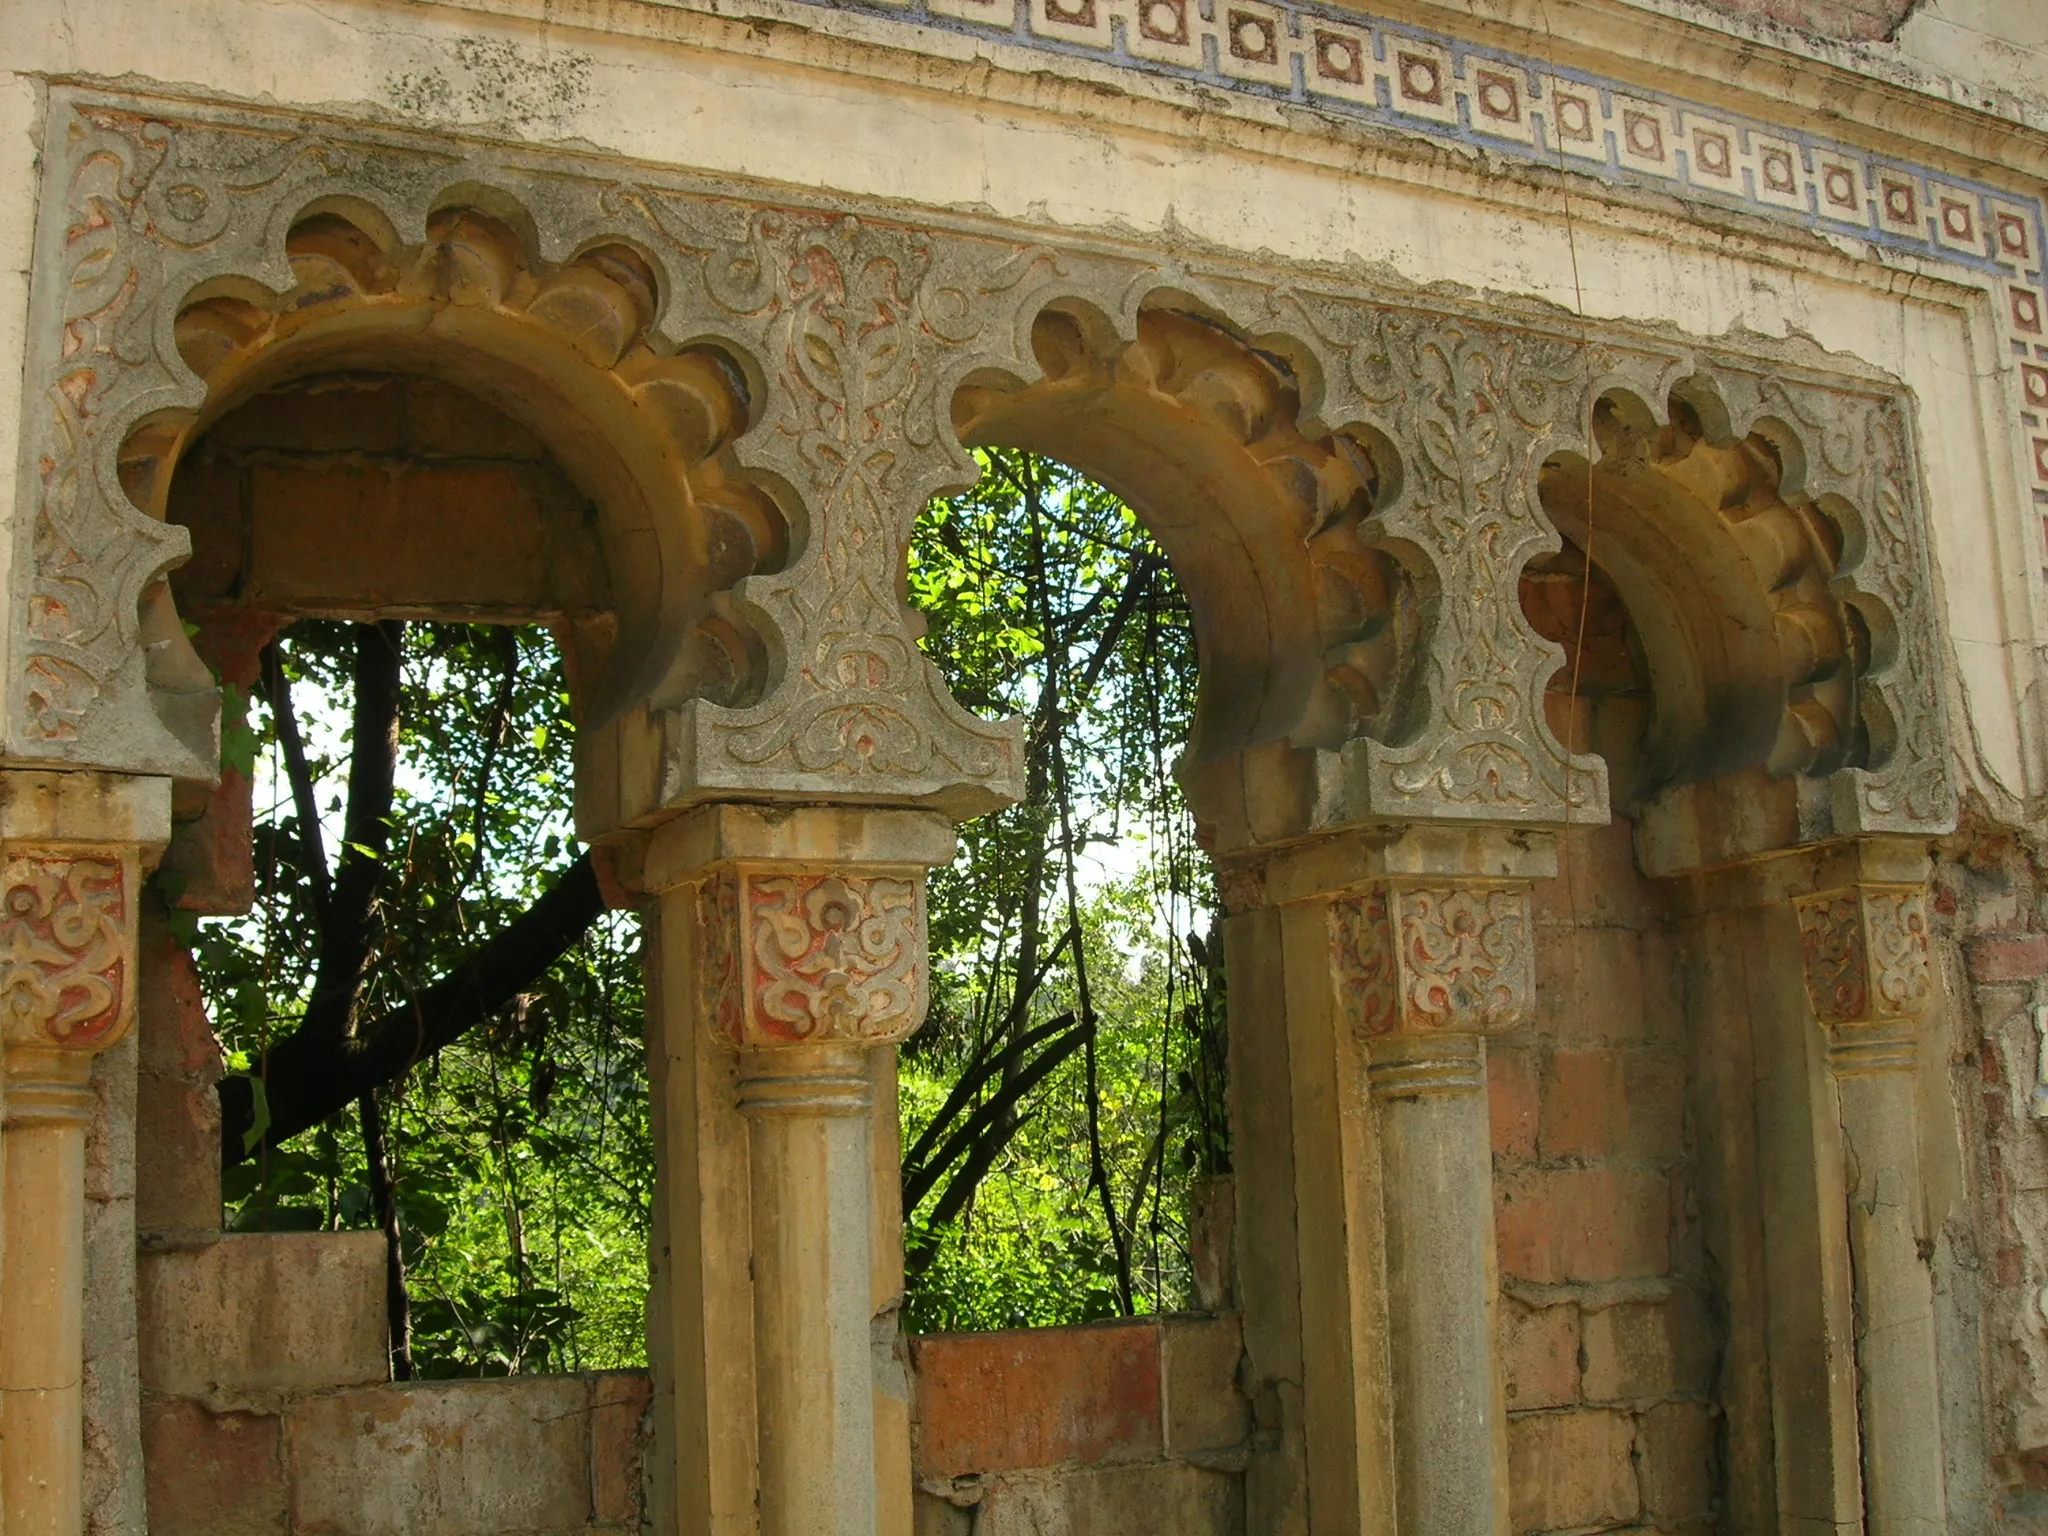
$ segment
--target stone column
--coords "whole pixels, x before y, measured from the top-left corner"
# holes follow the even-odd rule
[[[875,1061],[922,1022],[927,993],[924,873],[953,854],[951,823],[919,812],[709,807],[662,827],[647,847],[639,883],[661,895],[659,1018],[649,1023],[657,1070],[664,1187],[650,1330],[668,1488],[657,1500],[658,1530],[756,1530],[767,1536],[905,1536],[908,1497],[878,1480],[908,1467],[907,1417],[876,1414],[879,1344],[874,1233],[891,1231],[875,1176],[876,1083],[894,1081]],[[894,1323],[893,1296],[879,1321]]]
[[[1826,1035],[1826,1056],[1840,1114],[1854,1291],[1856,1357],[1866,1531],[1872,1536],[1918,1536],[1947,1528],[1931,1277],[1922,1246],[1926,1233],[1915,1072],[1918,1036],[1934,991],[1924,884],[1864,882],[1815,892],[1795,899],[1808,999]]]
[[[1237,1224],[1250,1378],[1261,1426],[1247,1487],[1250,1517],[1260,1530],[1299,1536],[1497,1536],[1507,1528],[1505,1417],[1494,1361],[1495,1254],[1483,1036],[1522,1023],[1534,992],[1528,886],[1557,872],[1554,844],[1544,832],[1420,825],[1352,828],[1224,865],[1231,1012],[1234,1155],[1244,1196]]]
[[[83,1530],[83,1304],[86,1133],[92,1117],[94,1057],[123,1039],[133,1022],[137,910],[145,867],[160,853],[169,831],[169,781],[125,779],[86,773],[10,772],[0,776],[0,1156],[0,1514],[7,1536],[76,1536]]]
[[[1526,1023],[1534,990],[1532,932],[1525,885],[1404,879],[1383,881],[1333,905],[1330,915],[1332,950],[1348,1023],[1364,1042],[1380,1152],[1391,1398],[1395,1419],[1395,1503],[1399,1529],[1414,1536],[1492,1536],[1505,1530],[1505,1418],[1493,1353],[1496,1270],[1484,1035]]]

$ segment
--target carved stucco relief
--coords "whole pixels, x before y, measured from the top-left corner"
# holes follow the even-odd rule
[[[10,1045],[101,1051],[118,1042],[133,1016],[132,969],[134,860],[113,848],[104,852],[11,850],[0,863],[0,1036]]]
[[[1861,885],[1798,898],[1797,903],[1806,988],[1816,1019],[1829,1029],[1872,1025],[1915,1018],[1932,1000],[1933,980],[1930,935],[1924,890],[1916,886]]]
[[[205,393],[173,345],[177,312],[195,293],[233,278],[289,291],[285,233],[308,207],[369,207],[410,243],[463,187],[486,186],[530,213],[544,264],[611,241],[645,250],[663,274],[658,346],[723,349],[748,377],[752,420],[727,450],[734,473],[773,498],[793,531],[796,553],[781,571],[744,576],[726,594],[772,674],[750,704],[646,695],[666,743],[659,805],[745,794],[982,809],[1017,794],[1022,779],[1019,727],[968,716],[921,653],[898,581],[912,522],[927,500],[973,478],[951,419],[955,392],[972,377],[1038,378],[1030,325],[1051,304],[1087,311],[1129,341],[1148,302],[1190,310],[1251,336],[1297,371],[1304,431],[1353,434],[1383,459],[1381,493],[1359,536],[1391,554],[1428,595],[1427,633],[1398,731],[1323,748],[1321,821],[1427,818],[1541,824],[1606,816],[1602,764],[1566,753],[1545,722],[1543,694],[1561,653],[1529,629],[1516,594],[1522,566],[1557,540],[1535,496],[1535,474],[1553,453],[1591,454],[1592,402],[1617,389],[1660,416],[1673,380],[1711,375],[1736,431],[1779,426],[1803,448],[1804,490],[1854,509],[1842,590],[1870,621],[1878,658],[1864,687],[1880,760],[1833,775],[1833,831],[1936,829],[1954,814],[1936,684],[1933,611],[1906,413],[1885,390],[1525,316],[1486,316],[1357,283],[1171,261],[1139,248],[1075,239],[1055,247],[1001,226],[747,198],[641,168],[411,140],[365,128],[346,138],[252,115],[149,117],[111,102],[60,97],[53,119],[35,284],[30,432],[17,549],[10,752],[15,758],[204,777],[212,739],[142,662],[144,629],[168,604],[145,595],[184,551],[183,535],[137,512],[122,486],[122,445],[152,416],[198,408]]]
[[[1333,973],[1347,1020],[1361,1037],[1432,1032],[1495,1033],[1521,1027],[1532,1014],[1535,988],[1533,934],[1526,888],[1518,886],[1431,886],[1386,881],[1332,903],[1328,916]]]
[[[745,865],[722,868],[699,889],[700,977],[706,1015],[717,1031],[737,1045],[756,1048],[811,1043],[879,1044],[906,1038],[922,1023],[926,1006],[926,919],[921,868],[857,874]]]

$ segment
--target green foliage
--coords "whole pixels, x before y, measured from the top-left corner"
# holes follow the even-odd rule
[[[929,622],[927,644],[960,701],[988,716],[1021,713],[1032,721],[1027,803],[963,828],[961,859],[932,882],[933,1002],[929,1024],[904,1052],[901,1107],[907,1147],[933,1125],[964,1072],[1040,1025],[1063,1053],[1044,1080],[1007,1102],[1018,1068],[994,1073],[939,1132],[992,1105],[985,1169],[945,1168],[906,1223],[914,1278],[905,1323],[918,1330],[1064,1323],[1186,1304],[1185,1204],[1190,1179],[1228,1169],[1222,1102],[1221,981],[1202,940],[1214,894],[1170,769],[1194,711],[1194,645],[1188,611],[1159,551],[1127,506],[1071,470],[1027,455],[990,451],[976,491],[929,509],[910,554],[909,591]],[[414,1067],[382,1100],[413,1307],[415,1365],[428,1376],[607,1367],[641,1362],[652,1175],[636,921],[608,913],[519,1004]],[[399,776],[358,1019],[400,1006],[526,907],[576,855],[568,817],[573,722],[559,656],[543,632],[415,623],[405,629]],[[203,921],[193,937],[207,999],[233,1069],[250,1074],[303,1015],[320,953],[319,910],[271,706],[264,705],[232,748],[256,780],[259,901],[248,917]],[[359,1120],[347,1112],[230,1172],[226,1215],[240,1229],[376,1227]],[[354,639],[346,625],[300,622],[281,646],[317,789],[320,844],[333,862],[346,805]]]
[[[986,715],[1023,714],[1031,723],[1026,803],[963,828],[961,859],[934,877],[931,902],[934,992],[930,1022],[905,1050],[902,1097],[905,1146],[915,1148],[963,1070],[1003,1040],[1067,1013],[1096,1024],[1090,1051],[1071,1056],[1005,1118],[1006,1141],[955,1220],[940,1222],[941,1189],[906,1215],[913,1276],[906,1323],[919,1330],[1045,1325],[1186,1305],[1185,1201],[1190,1178],[1228,1168],[1221,1093],[1221,993],[1199,936],[1214,897],[1170,764],[1187,736],[1194,706],[1194,644],[1189,613],[1160,551],[1129,508],[1103,488],[1055,462],[988,449],[976,489],[929,511],[911,551],[910,592],[928,620],[927,646],[959,700]],[[1078,921],[1081,953],[1063,941]]]
[[[419,1064],[383,1098],[395,1193],[414,1304],[414,1365],[424,1376],[623,1366],[644,1360],[645,1242],[652,1196],[636,919],[609,913],[514,1008]],[[374,954],[357,1012],[364,1019],[401,1005],[528,905],[577,854],[568,822],[573,725],[559,654],[544,631],[415,624],[406,626],[399,776],[376,910]],[[305,1007],[321,945],[307,854],[277,742],[274,711],[253,711],[258,903],[249,916],[201,922],[194,947],[213,1020],[234,1068],[255,1071],[268,1044],[292,1031]],[[359,1123],[348,1112],[227,1174],[227,1221],[240,1230],[375,1227]],[[347,626],[303,621],[280,646],[315,780],[326,859],[334,861],[347,787],[353,641]]]

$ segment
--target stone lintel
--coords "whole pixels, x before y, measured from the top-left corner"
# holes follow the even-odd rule
[[[739,863],[778,863],[814,869],[845,870],[874,866],[936,867],[949,863],[956,854],[956,832],[950,819],[932,812],[859,806],[778,806],[724,802],[697,808],[666,822],[649,834],[635,858],[630,848],[623,856],[621,874],[636,887],[650,894],[700,880],[717,867]]]
[[[1527,828],[1416,822],[1353,825],[1279,847],[1224,861],[1219,871],[1230,910],[1327,898],[1387,880],[1496,885],[1526,884],[1555,877],[1557,870],[1556,842],[1552,832]]]
[[[1675,917],[1795,901],[1823,892],[1861,885],[1926,887],[1932,862],[1929,837],[1882,834],[1844,838],[1773,850],[1742,862],[1666,875]]]
[[[171,779],[84,771],[9,769],[0,772],[0,842],[44,846],[78,844],[129,845],[137,851],[145,867],[152,867],[171,835]]]

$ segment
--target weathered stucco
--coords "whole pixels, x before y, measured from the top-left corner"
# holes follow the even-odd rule
[[[2038,890],[2048,438],[2047,32],[2025,0],[1928,0],[1903,21],[1875,0],[1494,0],[1356,10],[1224,0],[458,4],[20,1],[0,9],[0,744],[7,1022],[0,1246],[0,1503],[9,1533],[187,1532],[1000,1535],[2028,1530],[2048,1519],[2047,1171],[2032,1108],[2048,962]],[[218,771],[217,694],[281,620],[447,613],[556,624],[585,711],[577,816],[649,926],[649,1062],[660,1154],[648,1375],[413,1386],[385,1383],[378,1239],[219,1232],[211,1041],[190,972],[140,882],[166,856],[195,911],[247,902],[248,782]],[[1042,1336],[901,1340],[893,1047],[923,1017],[924,871],[950,858],[953,826],[1018,792],[1019,735],[948,698],[897,585],[911,522],[995,442],[1059,455],[1128,497],[1172,555],[1202,635],[1203,706],[1181,773],[1221,874],[1231,981],[1236,1250],[1208,1257],[1205,1317]],[[298,384],[351,375],[346,406],[310,411]]]

